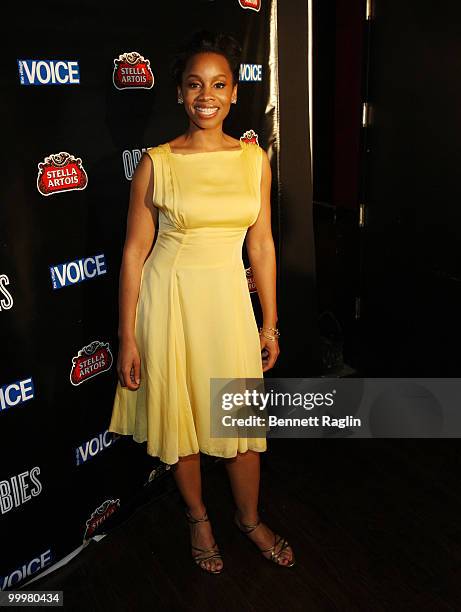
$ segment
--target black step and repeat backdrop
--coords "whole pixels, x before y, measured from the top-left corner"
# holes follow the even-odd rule
[[[275,0],[184,1],[115,8],[83,2],[70,6],[54,1],[26,11],[12,22],[1,87],[3,145],[2,150],[2,197],[0,217],[0,324],[3,354],[0,384],[1,453],[0,510],[2,549],[0,560],[0,590],[18,588],[112,528],[168,478],[169,466],[146,454],[145,446],[107,432],[116,384],[118,278],[123,246],[131,177],[144,149],[170,140],[187,129],[187,120],[168,69],[175,45],[192,31],[201,27],[229,32],[240,40],[243,50],[237,105],[233,106],[223,128],[232,136],[259,143],[269,154],[273,170],[273,229],[276,245],[281,243],[280,209],[277,8]],[[255,314],[260,322],[259,304],[245,250],[243,254]]]

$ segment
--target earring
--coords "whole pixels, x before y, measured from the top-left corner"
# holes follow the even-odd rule
[[[232,102],[234,104],[236,104],[237,100],[235,99],[233,99]]]
[[[178,103],[182,104],[183,102],[183,97],[180,95],[178,95]]]

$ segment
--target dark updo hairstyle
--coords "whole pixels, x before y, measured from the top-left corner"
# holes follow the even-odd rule
[[[201,29],[192,33],[192,35],[180,44],[175,53],[170,64],[170,71],[175,84],[181,86],[182,80],[182,76],[189,58],[198,53],[209,52],[217,53],[223,55],[228,61],[233,77],[233,86],[239,81],[239,71],[241,59],[242,49],[238,41],[231,35],[220,32],[213,32],[205,29]]]

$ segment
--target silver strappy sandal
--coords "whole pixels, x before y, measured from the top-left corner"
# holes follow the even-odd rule
[[[209,573],[216,574],[221,573],[223,568],[219,569],[207,569],[203,562],[216,558],[220,558],[222,561],[222,556],[219,551],[216,541],[210,549],[204,549],[197,547],[191,545],[191,548],[199,551],[204,554],[191,555],[193,559],[200,568]],[[197,519],[191,516],[189,509],[186,512],[186,517],[189,523],[194,524],[200,522],[209,521],[206,511],[202,518]]]
[[[257,546],[261,553],[270,552],[271,554],[270,558],[263,555],[267,560],[275,563],[278,565],[285,567],[292,567],[295,563],[294,553],[293,552],[291,562],[286,564],[280,562],[281,554],[289,545],[287,540],[277,534],[274,534],[274,545],[267,549],[262,549]],[[253,525],[243,524],[238,517],[238,509],[237,509],[234,516],[234,521],[241,532],[247,535],[256,529],[261,523],[259,516],[257,523]],[[277,552],[274,551],[278,548]]]

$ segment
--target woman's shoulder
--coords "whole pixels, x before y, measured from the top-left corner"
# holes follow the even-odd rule
[[[244,146],[247,151],[249,151],[248,156],[249,154],[253,160],[259,165],[263,163],[263,159],[267,154],[264,148],[261,147],[258,143],[253,140],[241,140],[244,142]]]
[[[163,143],[161,144],[154,145],[146,148],[146,153],[147,153],[152,156],[153,155],[161,155],[167,153],[168,143]]]
[[[256,151],[260,154],[265,150],[255,141],[253,140],[248,140],[242,139],[241,142],[245,144],[243,145],[247,148],[250,148],[251,150]]]

